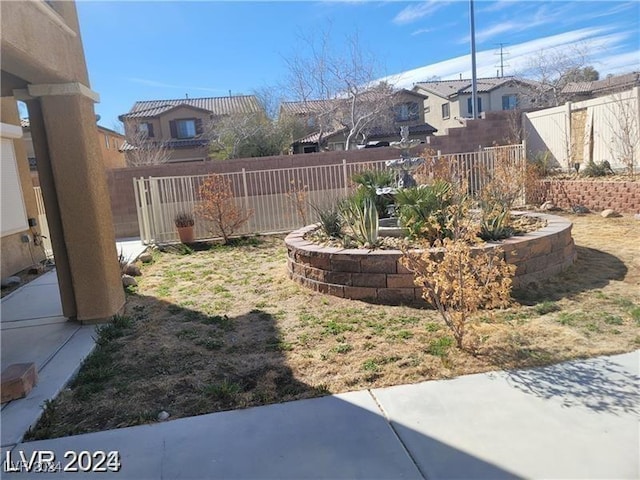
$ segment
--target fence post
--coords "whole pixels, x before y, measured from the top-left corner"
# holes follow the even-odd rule
[[[246,173],[246,169],[242,167],[242,175],[244,192],[244,196],[245,210],[249,211],[248,210],[248,191]]]
[[[346,159],[343,159],[343,166],[344,186],[344,190],[345,196],[348,196],[348,187],[347,168],[347,164]]]

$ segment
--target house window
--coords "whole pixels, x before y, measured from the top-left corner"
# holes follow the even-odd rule
[[[332,142],[334,143],[329,143],[329,149],[335,151],[344,151],[345,149],[345,143],[343,142]]]
[[[177,130],[177,138],[183,139],[195,137],[196,133],[195,124],[195,120],[191,119],[187,120],[177,120],[176,124]]]
[[[450,107],[449,103],[444,103],[446,104],[442,104],[442,118],[444,119],[448,119],[450,116]]]
[[[425,108],[424,106],[424,110],[425,114],[431,113],[430,112],[430,106],[426,106]]]
[[[503,95],[502,98],[502,110],[513,110],[517,108],[517,95],[515,94],[512,94],[508,95]]]
[[[307,127],[312,128],[316,126],[316,119],[313,117],[308,117],[307,120]]]
[[[105,134],[104,136],[105,140],[105,145],[108,150],[110,147],[109,136]]]
[[[139,132],[146,137],[152,138],[154,137],[153,124],[148,122],[144,122],[139,124],[138,129]]]
[[[419,115],[418,104],[415,102],[409,102],[401,104],[394,106],[396,121],[408,121],[415,120],[419,119]]]
[[[469,115],[473,115],[472,108],[472,99],[470,96],[467,100],[467,110]],[[477,112],[475,113],[479,113],[482,112],[482,99],[481,97],[477,97]]]

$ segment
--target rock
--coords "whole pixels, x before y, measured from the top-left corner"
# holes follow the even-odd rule
[[[589,213],[589,209],[588,208],[581,205],[574,205],[571,207],[573,212],[579,214],[584,214]]]
[[[545,201],[540,207],[540,210],[547,211],[557,211],[561,209],[552,202],[550,201]]]
[[[126,274],[122,274],[122,280],[123,286],[127,287],[130,286],[137,286],[137,282],[134,277]]]
[[[1,287],[3,288],[7,288],[19,285],[22,281],[20,277],[16,276],[11,276],[4,278],[0,283]]]
[[[165,411],[161,411],[157,416],[158,421],[163,421],[167,420],[170,416],[170,414],[169,413]]]
[[[130,276],[141,276],[142,274],[140,269],[137,265],[132,263],[127,263],[124,268],[123,273]]]
[[[601,215],[604,218],[620,217],[621,216],[619,213],[612,209],[607,209],[603,211],[602,210]]]
[[[151,253],[147,252],[143,252],[138,258],[141,262],[145,263],[149,263],[152,262],[153,258]]]

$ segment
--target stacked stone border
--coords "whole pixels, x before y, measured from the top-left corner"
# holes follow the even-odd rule
[[[575,205],[582,205],[593,211],[598,212],[608,209],[613,209],[620,213],[640,213],[640,182],[635,181],[612,181],[595,179],[573,180],[564,180],[546,179],[540,181],[537,186],[527,193],[527,199],[529,203],[539,205],[546,201],[550,201],[560,208],[569,209]]]
[[[320,246],[304,239],[305,234],[315,229],[317,225],[310,225],[289,234],[285,239],[288,252],[288,272],[291,279],[315,291],[339,297],[393,305],[421,302],[421,290],[414,286],[412,273],[399,263],[402,253],[398,250],[380,250],[348,249]],[[573,264],[576,258],[576,249],[571,233],[572,223],[561,217],[547,214],[516,212],[540,218],[547,221],[546,227],[521,236],[517,236],[498,242],[490,242],[474,248],[485,249],[502,248],[508,263],[516,265],[514,287],[525,288],[533,282],[539,282],[564,270]]]

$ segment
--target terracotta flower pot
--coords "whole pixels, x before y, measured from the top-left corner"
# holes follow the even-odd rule
[[[194,226],[188,226],[186,227],[176,227],[177,229],[180,240],[183,243],[193,243],[195,240],[195,235]]]

